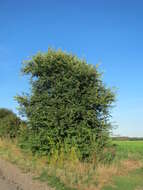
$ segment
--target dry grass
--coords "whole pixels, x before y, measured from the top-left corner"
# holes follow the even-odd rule
[[[108,166],[102,165],[98,167],[97,171],[97,175],[98,181],[101,183],[98,183],[98,189],[102,189],[103,186],[112,182],[111,181],[113,175],[117,175],[118,171],[118,167],[117,167],[114,165]]]
[[[39,157],[34,157],[30,152],[28,153],[24,153],[17,147],[16,142],[11,143],[13,142],[6,140],[0,140],[0,156],[5,159],[10,161],[16,164],[26,172],[29,171],[35,174],[36,175],[40,175],[44,169],[49,175],[53,175],[59,178],[61,182],[70,187],[76,188],[79,190],[100,190],[102,189],[104,185],[111,184],[112,182],[112,176],[118,175],[125,175],[132,170],[142,167],[142,163],[140,161],[131,159],[125,160],[123,160],[117,164],[106,165],[100,164],[96,168],[94,163],[83,163],[76,159],[74,153],[69,158],[71,159],[64,159],[62,156],[61,158],[58,154],[58,160],[54,158],[52,159],[50,164],[47,164],[47,157],[37,158]]]
[[[130,159],[126,160],[123,160],[121,163],[121,169],[122,167],[121,171],[118,172],[118,174],[122,174],[120,175],[127,174],[129,172],[138,168],[141,168],[143,166],[142,162],[138,160],[132,160],[134,159],[130,160],[132,159],[128,160]]]
[[[98,184],[98,188],[99,190],[103,188],[103,186],[108,184],[112,184],[112,177],[115,176],[124,176],[128,174],[129,172],[142,167],[143,165],[143,163],[137,160],[122,160],[121,162],[117,164],[113,164],[108,166],[104,165],[99,165],[98,169],[97,170],[97,175],[95,177],[97,176],[100,183]]]

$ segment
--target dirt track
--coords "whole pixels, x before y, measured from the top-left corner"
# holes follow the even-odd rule
[[[22,173],[20,169],[8,162],[1,159],[0,160],[0,190],[52,190],[47,185],[34,180],[32,180],[32,177],[34,177],[30,174]]]
[[[3,190],[18,190],[18,187],[16,185],[8,183],[8,182],[4,180],[6,179],[0,179],[0,189]]]

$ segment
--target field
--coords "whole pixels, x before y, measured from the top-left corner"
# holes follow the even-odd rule
[[[112,177],[112,184],[107,186],[102,189],[107,190],[143,190],[143,164],[142,166],[143,160],[143,141],[116,141],[114,142],[117,146],[117,152],[116,159],[114,159],[118,162],[120,160],[135,161],[137,161],[142,165],[138,166],[140,167],[134,168],[125,175],[116,176]],[[133,168],[135,165],[134,163]],[[131,167],[133,166],[128,166]],[[121,169],[122,171],[122,168]]]
[[[114,141],[115,144],[118,145],[117,148],[117,157],[120,158],[127,158],[131,156],[133,158],[142,160],[143,158],[143,141]]]
[[[119,190],[143,190],[143,141],[113,141],[114,146],[116,150],[115,157],[111,163],[107,163],[101,164],[99,162],[97,167],[94,163],[83,163],[77,160],[73,152],[70,156],[69,154],[70,159],[65,159],[61,157],[57,162],[54,157],[49,164],[46,157],[41,158],[31,155],[30,152],[22,152],[18,147],[16,142],[13,142],[4,140],[0,140],[0,157],[9,161],[15,164],[25,172],[31,172],[35,174],[35,180],[40,180],[47,183],[50,186],[57,190]]]

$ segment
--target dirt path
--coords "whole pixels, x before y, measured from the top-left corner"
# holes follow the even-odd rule
[[[12,184],[10,184],[6,181],[4,180],[6,179],[0,179],[0,189],[3,190],[18,190],[18,187],[16,185]]]
[[[32,180],[32,174],[22,173],[20,169],[8,162],[4,160],[0,159],[0,190],[53,190],[47,186],[47,185],[34,180]]]

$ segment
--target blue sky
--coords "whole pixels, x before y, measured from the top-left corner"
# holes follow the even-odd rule
[[[113,110],[113,121],[118,125],[118,129],[114,133],[116,134],[132,136],[143,136],[143,88],[142,84],[143,80],[143,0],[66,0],[26,0],[22,1],[14,0],[5,0],[0,2],[0,107],[6,107],[16,111],[17,104],[13,98],[16,94],[29,89],[28,83],[27,79],[20,74],[21,62],[39,51],[47,51],[48,47],[59,48],[75,54],[93,64],[101,63],[100,69],[104,72],[104,82],[109,86],[115,86],[117,89],[117,99],[116,106]]]

